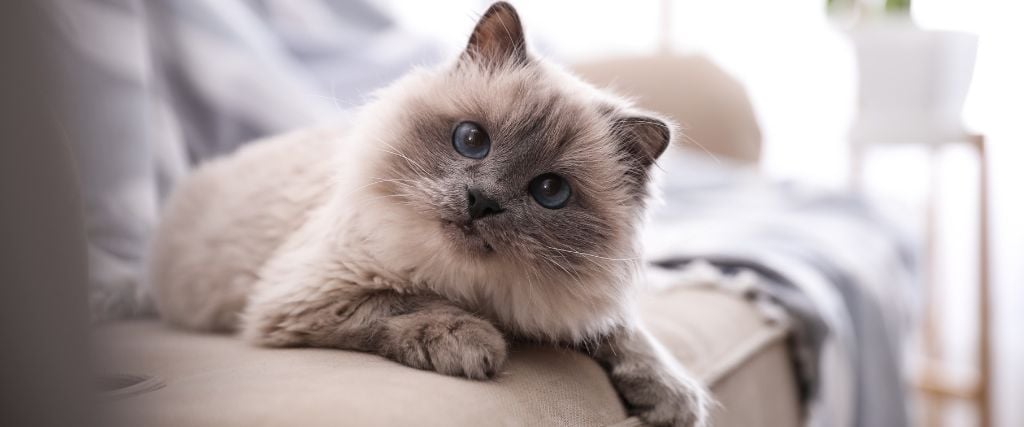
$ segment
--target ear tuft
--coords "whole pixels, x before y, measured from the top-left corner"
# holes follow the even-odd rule
[[[462,55],[463,60],[476,61],[491,66],[495,66],[508,63],[523,64],[527,62],[527,54],[525,48],[525,41],[521,22],[515,9],[509,4],[505,2],[496,2],[482,16],[476,26]]]
[[[617,135],[627,159],[639,168],[638,172],[645,172],[667,148],[671,139],[671,131],[668,125],[664,121],[651,117],[635,116],[617,119],[613,124],[613,132]]]

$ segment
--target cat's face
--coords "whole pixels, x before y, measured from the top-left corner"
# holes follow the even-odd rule
[[[543,270],[571,274],[585,264],[632,255],[635,226],[642,214],[649,168],[669,143],[669,129],[664,122],[632,111],[626,105],[527,55],[519,20],[511,6],[499,2],[483,16],[460,60],[448,70],[422,74],[384,97],[395,106],[372,138],[383,153],[373,169],[374,191],[438,229],[432,237],[455,256],[478,262],[514,262]]]

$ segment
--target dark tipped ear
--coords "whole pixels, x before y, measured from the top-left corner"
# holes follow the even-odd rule
[[[638,173],[644,173],[668,147],[671,139],[671,131],[667,123],[655,118],[640,116],[632,116],[618,119],[613,124],[613,130],[620,142],[622,151],[626,154],[626,159],[636,167]]]
[[[496,2],[486,11],[477,24],[462,55],[462,59],[479,62],[491,66],[506,64],[510,61],[517,64],[524,64],[527,60],[527,56],[522,26],[517,13],[511,5],[505,2]]]

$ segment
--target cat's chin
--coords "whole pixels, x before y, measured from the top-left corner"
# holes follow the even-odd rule
[[[480,234],[480,230],[471,222],[460,222],[449,220],[441,220],[441,226],[445,235],[456,249],[478,256],[486,256],[491,254],[495,251],[492,245]]]

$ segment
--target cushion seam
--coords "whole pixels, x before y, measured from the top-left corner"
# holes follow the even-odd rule
[[[783,340],[788,335],[788,329],[783,327],[773,327],[745,340],[740,344],[733,346],[718,357],[713,359],[719,362],[704,370],[701,378],[708,387],[712,387],[739,368],[747,363],[754,357],[767,348]]]

